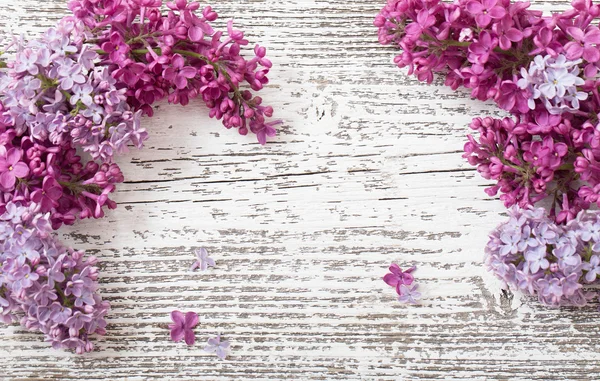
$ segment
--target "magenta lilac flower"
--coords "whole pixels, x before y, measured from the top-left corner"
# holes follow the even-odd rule
[[[190,346],[195,343],[195,335],[193,330],[195,326],[199,323],[199,319],[198,315],[194,312],[188,312],[184,314],[181,312],[176,310],[171,313],[171,318],[173,323],[169,325],[171,338],[173,341],[178,342],[185,339],[186,344]]]
[[[399,289],[400,285],[409,285],[414,281],[414,277],[411,274],[416,268],[413,266],[404,271],[396,264],[392,263],[389,268],[390,273],[386,274],[383,279],[385,283],[393,287]]]
[[[589,1],[573,0],[571,10],[545,17],[542,12],[529,9],[529,3],[491,0],[456,0],[449,4],[436,0],[390,0],[373,22],[379,29],[379,39],[382,44],[390,44],[403,51],[393,59],[397,66],[405,67],[421,81],[432,82],[435,72],[445,76],[445,84],[454,89],[461,87],[470,89],[472,98],[495,101],[499,107],[511,113],[513,117],[500,120],[489,118],[475,118],[470,127],[479,132],[479,139],[469,136],[464,155],[486,179],[494,180],[496,184],[486,190],[491,196],[499,193],[506,206],[518,205],[525,208],[551,197],[550,215],[558,222],[564,223],[575,217],[579,211],[588,208],[599,201],[599,175],[600,141],[598,117],[600,102],[598,71],[600,67],[600,30],[596,21],[600,15],[600,8]]]
[[[79,219],[104,217],[106,210],[117,206],[110,196],[125,178],[115,160],[131,147],[141,148],[149,133],[141,126],[142,114],[152,116],[152,104],[162,99],[184,105],[194,98],[201,98],[209,109],[209,116],[220,119],[227,128],[236,128],[240,134],[254,133],[260,144],[264,144],[280,122],[271,120],[273,108],[264,104],[261,97],[256,95],[268,82],[267,75],[272,65],[263,46],[256,45],[246,53],[249,42],[230,20],[224,31],[215,31],[210,24],[218,18],[210,6],[200,10],[199,3],[180,0],[167,3],[168,11],[162,13],[160,0],[71,0],[68,5],[73,14],[64,18],[38,38],[27,42],[20,38],[4,41],[0,61],[0,243],[4,250],[0,256],[0,317],[3,322],[19,321],[27,329],[41,331],[54,348],[69,348],[81,353],[93,350],[92,334],[105,334],[105,316],[110,306],[98,294],[96,258],[62,246],[51,234],[51,230],[74,223]],[[173,339],[193,342],[193,325],[197,324],[197,315],[180,316],[174,312]],[[214,261],[204,252],[198,254],[198,268],[214,267]]]
[[[210,6],[200,9],[199,3],[182,0],[167,2],[168,11],[165,15],[160,12],[161,1],[145,2],[134,1],[122,2],[117,7],[113,1],[71,0],[69,6],[84,31],[93,30],[95,46],[90,49],[99,54],[100,66],[108,68],[129,105],[149,115],[153,114],[151,106],[158,100],[166,98],[169,102],[186,105],[194,98],[201,98],[210,110],[209,115],[222,121],[225,128],[236,128],[240,134],[245,135],[250,131],[256,134],[259,142],[265,144],[265,136],[272,136],[276,133],[273,127],[280,121],[267,121],[273,114],[273,108],[263,104],[262,98],[243,88],[245,86],[256,92],[262,89],[269,81],[267,75],[273,64],[266,57],[266,49],[256,44],[253,50],[254,57],[248,59],[243,56],[241,49],[249,44],[242,31],[234,29],[232,20],[228,22],[226,32],[214,30],[210,23],[217,19],[217,15]],[[86,97],[89,89],[82,89],[81,93]]]

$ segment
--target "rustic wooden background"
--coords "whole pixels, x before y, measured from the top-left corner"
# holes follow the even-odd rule
[[[487,234],[503,217],[503,205],[483,192],[486,182],[460,158],[470,117],[497,113],[495,107],[470,100],[466,92],[453,92],[440,84],[425,86],[392,66],[394,51],[378,45],[372,20],[385,0],[225,0],[212,4],[224,19],[234,16],[252,41],[265,44],[275,65],[264,96],[285,122],[278,137],[262,148],[252,138],[237,136],[209,118],[200,103],[184,108],[162,104],[155,118],[145,122],[152,135],[146,148],[122,158],[121,163],[127,179],[115,197],[120,206],[101,221],[87,221],[59,232],[68,243],[98,255],[102,261],[102,293],[112,304],[107,336],[96,340],[97,351],[83,356],[50,349],[41,336],[14,326],[0,328],[1,380],[203,380],[232,379],[499,380],[600,379],[599,314],[594,306],[580,310],[550,310],[529,299],[505,294],[480,264]],[[0,29],[35,36],[65,14],[66,0],[0,0]],[[380,280],[393,260],[403,266],[415,264],[425,300],[418,306],[404,306],[396,301],[395,292]],[[170,341],[165,326],[173,309],[198,311],[202,319],[196,333],[200,344],[190,348]],[[232,354],[225,362],[203,352],[203,341],[219,330],[233,345]],[[217,268],[204,273],[186,271],[194,259],[193,247],[206,246],[217,262]],[[567,2],[537,3],[537,9],[565,10]]]

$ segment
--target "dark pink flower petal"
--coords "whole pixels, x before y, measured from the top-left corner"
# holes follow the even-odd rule
[[[582,55],[583,59],[584,59],[589,62],[592,63],[598,62],[600,59],[600,53],[596,47],[592,46],[588,46],[583,49],[583,53]]]
[[[194,344],[195,342],[195,336],[194,332],[190,329],[186,330],[185,331],[185,341],[188,346],[190,346]]]
[[[26,164],[22,162],[18,162],[12,167],[12,171],[14,176],[20,178],[26,177],[29,173],[29,168]]]
[[[170,67],[169,67],[164,70],[163,75],[164,78],[169,81],[173,81],[176,76],[176,72],[174,68]]]
[[[22,153],[19,149],[15,148],[11,148],[7,153],[6,161],[9,165],[13,165],[20,161],[21,157],[22,157]]]
[[[400,282],[399,277],[393,274],[389,274],[388,272],[383,278],[384,282],[389,285],[394,287]]]
[[[171,318],[173,322],[177,325],[183,326],[185,319],[184,314],[181,312],[177,310],[171,312]]]
[[[187,79],[184,77],[180,75],[177,75],[173,81],[177,88],[180,89],[184,89],[187,85]]]
[[[585,66],[584,73],[585,77],[590,78],[591,78],[597,75],[598,71],[598,69],[595,65],[591,64],[589,64]]]
[[[184,328],[179,326],[178,326],[171,328],[170,334],[171,338],[174,342],[178,342],[182,340],[184,338],[185,334]]]
[[[188,328],[194,328],[199,322],[199,315],[194,312],[187,312],[185,316],[185,327]]]
[[[7,172],[2,172],[0,175],[0,185],[6,189],[12,189],[14,186],[16,181],[16,177],[9,171],[5,171]]]
[[[56,185],[49,186],[44,192],[50,198],[54,200],[58,200],[61,196],[62,198],[63,192],[62,187],[60,187],[57,182]],[[52,180],[54,180],[53,177]]]
[[[575,60],[576,59],[581,58],[582,55],[584,50],[582,46],[579,43],[575,42],[570,42],[565,45],[565,49],[566,57],[571,60]]]
[[[195,77],[197,73],[197,71],[194,67],[188,66],[187,66],[180,70],[179,75],[180,75],[186,78],[190,79]]]
[[[397,275],[401,275],[402,273],[402,271],[398,264],[394,263],[392,263],[389,268],[389,271],[393,274]]]
[[[184,67],[185,62],[182,56],[178,54],[175,54],[173,57],[171,62],[173,67],[176,68],[180,68]]]
[[[484,7],[483,6],[480,2],[474,1],[470,1],[466,6],[467,11],[474,15],[480,14],[484,11]]]
[[[554,145],[554,151],[561,157],[565,156],[567,154],[568,150],[568,148],[566,144],[562,143],[558,143]]]
[[[499,6],[496,6],[490,9],[489,8],[488,15],[491,17],[495,19],[499,19],[504,17],[506,14],[506,13],[505,9]]]
[[[505,36],[513,42],[518,42],[522,40],[523,38],[523,33],[517,29],[513,28],[511,28],[505,32]]]
[[[600,43],[600,30],[596,28],[589,30],[585,35],[583,39],[583,42],[587,44],[596,44]]]
[[[418,36],[422,33],[423,29],[421,27],[418,23],[409,23],[411,24],[407,25],[405,29],[407,36]]]
[[[256,134],[258,142],[262,145],[265,145],[266,143],[266,133],[264,129],[261,130],[256,133]]]
[[[496,6],[497,2],[497,0],[482,0],[482,4],[485,9],[489,10]]]
[[[483,28],[489,25],[492,20],[492,19],[488,14],[480,13],[482,14],[478,14],[475,18],[476,21],[478,26]]]
[[[435,17],[429,14],[429,10],[423,9],[418,13],[417,17],[417,21],[419,25],[423,28],[427,28],[435,23]]]
[[[481,43],[474,43],[469,46],[469,51],[477,55],[482,55],[488,53],[489,49],[488,47]]]
[[[512,43],[510,39],[505,35],[502,35],[499,39],[499,47],[504,50],[509,50],[512,45]]]
[[[188,36],[190,40],[196,42],[202,40],[204,36],[204,32],[203,32],[202,28],[201,28],[197,26],[193,26],[189,28],[188,32]]]
[[[568,27],[567,29],[567,33],[574,39],[577,41],[582,41],[584,37],[584,33],[580,28],[576,27]]]
[[[404,272],[402,277],[401,282],[402,283],[406,285],[410,285],[414,280],[414,276],[410,274],[411,273]]]

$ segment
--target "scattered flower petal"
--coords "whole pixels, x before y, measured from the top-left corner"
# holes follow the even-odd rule
[[[220,335],[218,335],[209,339],[206,346],[205,346],[204,350],[209,353],[215,353],[219,358],[224,359],[227,357],[230,349],[230,343],[227,341],[222,341]]]

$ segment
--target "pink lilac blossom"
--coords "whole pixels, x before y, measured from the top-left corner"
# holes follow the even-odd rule
[[[107,196],[115,190],[115,185],[123,181],[123,176],[117,164],[113,163],[105,163],[99,164],[94,161],[84,162],[71,143],[72,139],[68,138],[55,145],[47,139],[40,140],[26,134],[19,136],[14,122],[16,117],[0,102],[0,189],[2,193],[0,200],[0,213],[3,213],[10,202],[18,202],[22,205],[27,206],[34,204],[39,206],[39,213],[50,213],[50,221],[53,228],[57,229],[63,224],[71,225],[79,218],[103,218],[105,208],[113,209],[117,204]]]
[[[171,338],[173,341],[178,342],[184,339],[187,345],[190,346],[195,343],[195,335],[193,331],[194,327],[199,323],[199,319],[198,315],[194,312],[188,312],[184,314],[181,312],[176,310],[171,313],[171,318],[173,323],[169,325]]]
[[[93,30],[96,47],[91,48],[100,56],[100,66],[107,67],[119,84],[129,105],[151,116],[153,103],[165,98],[172,103],[186,105],[194,98],[201,98],[209,109],[209,116],[221,120],[226,128],[236,128],[242,136],[250,132],[255,133],[260,144],[266,144],[266,137],[275,136],[275,127],[281,121],[266,121],[273,113],[273,108],[263,104],[263,99],[242,87],[247,87],[255,92],[261,90],[269,81],[267,75],[273,63],[266,57],[266,49],[258,44],[253,49],[254,56],[248,59],[242,55],[242,48],[250,44],[242,31],[235,29],[231,20],[227,24],[226,32],[214,30],[211,25],[218,17],[210,6],[200,9],[199,3],[180,0],[166,2],[169,11],[165,14],[160,12],[161,1],[147,2],[132,1],[120,2],[118,6],[111,0],[70,0],[69,6],[75,17],[85,25],[84,30]]]
[[[390,0],[373,22],[379,29],[379,39],[382,44],[391,44],[402,51],[393,61],[400,67],[405,67],[421,81],[432,82],[435,72],[444,75],[446,84],[453,89],[464,87],[471,90],[471,96],[480,100],[494,100],[499,107],[511,113],[514,117],[505,119],[475,118],[470,127],[479,132],[479,140],[469,135],[464,157],[486,178],[498,182],[486,190],[491,196],[501,192],[501,198],[507,207],[514,205],[526,207],[550,197],[552,201],[550,214],[558,222],[564,223],[574,218],[580,210],[588,208],[600,200],[600,164],[600,142],[598,112],[600,105],[598,70],[600,66],[600,30],[594,21],[600,16],[600,8],[589,1],[575,0],[570,11],[543,17],[542,12],[529,9],[529,3],[500,0],[456,0],[450,4],[436,0]]]
[[[4,249],[0,257],[0,318],[7,323],[18,320],[28,329],[42,331],[54,348],[70,348],[80,353],[93,350],[90,335],[105,333],[104,317],[110,307],[97,293],[98,271],[95,258],[85,259],[83,253],[63,246],[49,233],[63,224],[72,224],[78,219],[103,217],[106,210],[117,207],[110,195],[125,178],[114,159],[132,146],[141,148],[149,133],[141,126],[142,114],[152,115],[152,104],[163,98],[184,105],[199,96],[209,108],[209,116],[222,120],[226,128],[237,128],[240,134],[254,133],[261,144],[274,134],[278,121],[267,121],[274,111],[253,94],[268,84],[267,75],[271,66],[264,47],[255,45],[252,58],[244,58],[241,49],[249,43],[230,21],[225,32],[214,30],[210,25],[218,16],[209,6],[200,11],[198,3],[179,0],[167,3],[169,12],[161,14],[161,0],[72,0],[68,5],[74,14],[63,19],[37,39],[27,42],[20,38],[4,41],[3,52],[11,52],[11,59],[0,59],[0,244]],[[174,314],[173,338],[193,342],[194,315],[182,319]],[[199,267],[215,266],[211,257],[199,255]]]
[[[394,287],[398,295],[399,295],[398,300],[403,303],[410,304],[416,304],[421,297],[421,293],[417,291],[418,286],[414,281],[414,277],[411,273],[417,269],[414,265],[403,271],[397,264],[393,263],[389,268],[390,273],[386,274],[383,278],[383,281],[390,286]]]
[[[598,201],[598,189],[594,190],[600,180],[600,166],[596,166],[595,153],[600,154],[600,132],[589,123],[576,130],[569,121],[543,111],[532,115],[534,119],[528,114],[503,119],[485,118],[475,118],[469,127],[477,132],[478,138],[468,134],[469,141],[464,145],[465,157],[471,165],[476,166],[479,173],[486,179],[495,181],[495,184],[485,190],[490,196],[501,193],[500,198],[507,207],[515,205],[525,208],[547,198],[551,198],[550,216],[560,223],[570,220],[580,211],[589,208],[591,204]]]
[[[509,220],[499,225],[491,234],[485,253],[485,262],[489,269],[510,288],[534,295],[543,303],[550,306],[560,306],[567,305],[582,306],[599,295],[597,292],[588,291],[587,286],[597,284],[600,273],[600,211],[582,211],[566,224],[558,225],[546,216],[546,211],[542,208],[530,208],[522,209],[515,206],[509,209]]]

